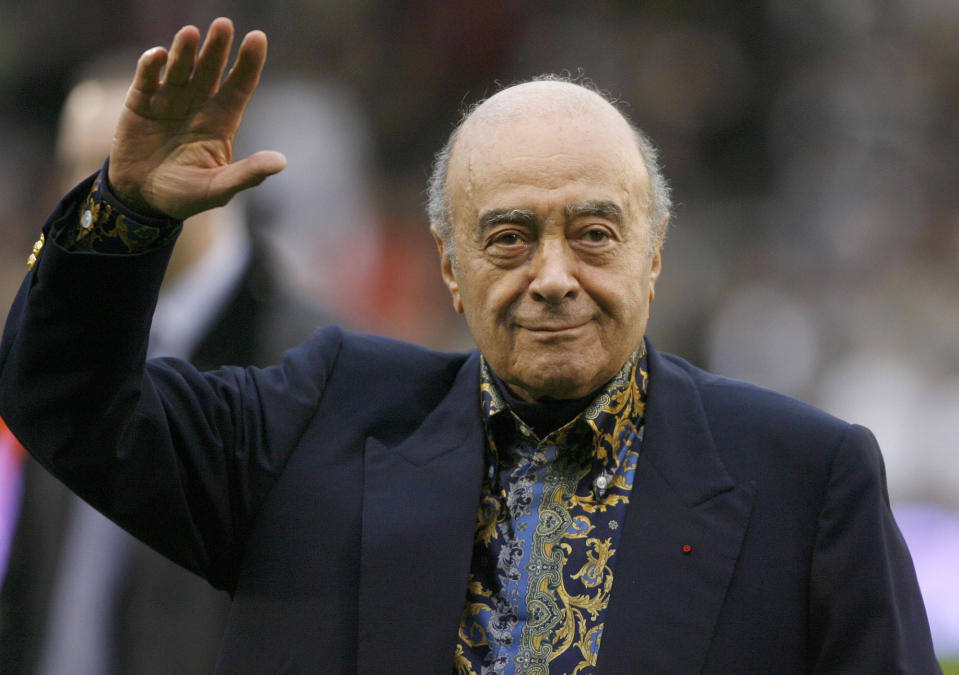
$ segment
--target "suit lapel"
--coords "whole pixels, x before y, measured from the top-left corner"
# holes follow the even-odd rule
[[[751,488],[734,485],[716,451],[695,385],[685,372],[650,350],[650,391],[645,439],[615,568],[615,578],[599,658],[597,672],[700,672],[748,524],[754,496]],[[408,672],[449,673],[456,632],[464,602],[484,460],[484,441],[478,406],[478,360],[475,355],[463,366],[451,391],[415,433],[394,447],[370,437],[366,443],[358,638],[358,673],[377,673],[395,671],[398,657]]]
[[[615,568],[614,584],[600,650],[598,672],[699,672],[703,665],[718,616],[744,537],[753,502],[752,490],[734,485],[717,454],[695,385],[685,372],[650,350],[650,389],[645,437]]]
[[[397,446],[389,447],[375,438],[368,438],[365,453],[358,634],[358,673],[382,673],[397,670],[421,673],[450,673],[458,623],[464,606],[484,461],[484,441],[479,409],[478,357],[474,354],[463,366],[449,394],[414,433]]]

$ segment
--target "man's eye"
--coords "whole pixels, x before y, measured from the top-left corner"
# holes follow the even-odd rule
[[[602,243],[608,240],[610,237],[609,233],[605,230],[597,228],[588,230],[584,233],[583,238],[590,243]]]
[[[522,239],[518,233],[512,232],[505,232],[494,237],[491,243],[496,245],[507,246],[514,246],[522,243]]]

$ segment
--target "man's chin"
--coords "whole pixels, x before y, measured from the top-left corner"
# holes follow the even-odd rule
[[[539,400],[544,398],[561,399],[575,399],[585,397],[604,384],[605,380],[593,372],[592,377],[585,375],[579,376],[570,372],[569,363],[557,365],[554,369],[548,366],[532,369],[516,378],[520,383],[511,385],[518,395],[527,400]]]

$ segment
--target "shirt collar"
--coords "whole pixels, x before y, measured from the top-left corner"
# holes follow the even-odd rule
[[[595,471],[615,472],[618,462],[615,443],[623,434],[631,431],[640,433],[644,422],[648,383],[647,352],[644,340],[618,372],[579,414],[560,428],[539,439],[528,425],[520,419],[496,385],[495,378],[485,358],[481,358],[480,392],[483,421],[486,432],[490,466],[495,467],[516,460],[505,455],[511,450],[521,446],[509,440],[520,436],[540,444],[547,443],[557,446],[565,459],[586,463],[592,460]]]

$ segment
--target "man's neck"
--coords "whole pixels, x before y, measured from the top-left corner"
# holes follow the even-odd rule
[[[519,397],[510,386],[490,370],[495,383],[498,389],[513,410],[526,424],[530,426],[539,438],[543,438],[551,432],[560,428],[573,419],[594,399],[599,390],[594,391],[584,397],[573,399],[554,399],[550,397],[546,397],[533,401],[529,401]]]

